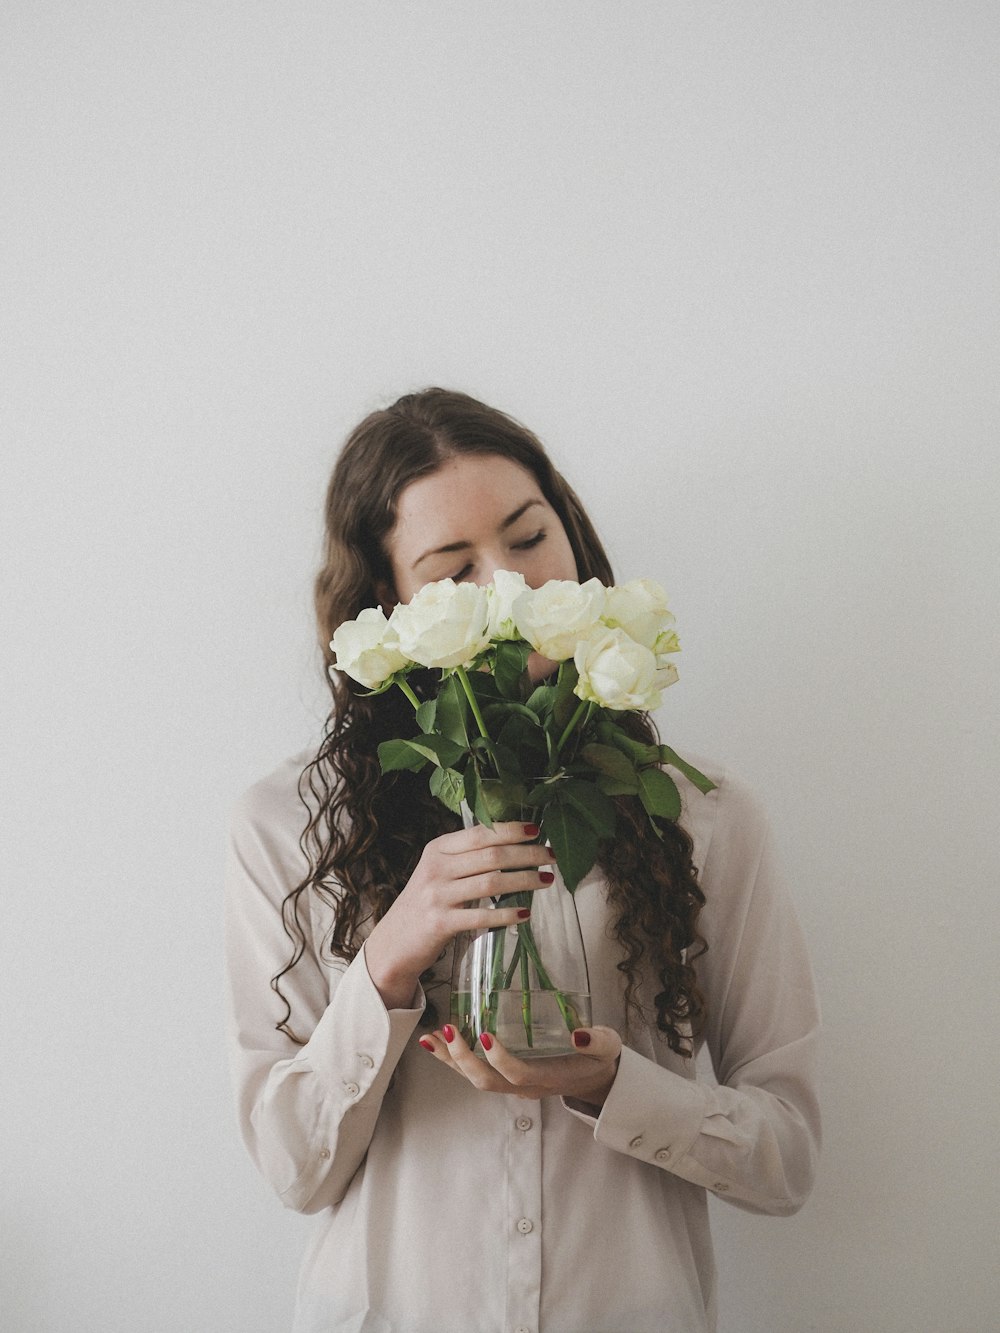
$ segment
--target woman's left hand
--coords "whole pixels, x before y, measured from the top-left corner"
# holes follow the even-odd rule
[[[420,1044],[482,1091],[502,1093],[528,1099],[556,1096],[574,1099],[599,1108],[603,1105],[616,1076],[622,1045],[620,1036],[611,1028],[600,1026],[577,1030],[572,1034],[573,1050],[565,1056],[545,1057],[524,1061],[510,1054],[494,1036],[484,1043],[485,1060],[477,1057],[452,1025],[445,1025],[432,1034],[420,1037]]]

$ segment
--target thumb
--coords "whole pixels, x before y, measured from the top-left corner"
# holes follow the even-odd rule
[[[576,1051],[592,1058],[616,1060],[622,1052],[622,1042],[620,1036],[614,1029],[604,1026],[575,1029],[572,1035],[572,1041]]]

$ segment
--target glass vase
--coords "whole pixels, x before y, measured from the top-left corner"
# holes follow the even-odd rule
[[[574,897],[565,887],[557,867],[552,867],[556,875],[552,884],[533,892],[511,893],[473,903],[480,908],[531,907],[531,919],[522,923],[463,934],[456,939],[451,984],[450,1020],[477,1055],[483,1056],[479,1039],[484,1032],[497,1038],[507,1050],[522,1060],[572,1053],[571,1034],[576,1028],[591,1025],[591,1002],[586,956]]]

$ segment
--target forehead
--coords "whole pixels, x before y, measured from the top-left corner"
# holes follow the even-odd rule
[[[409,484],[399,495],[396,508],[396,522],[389,538],[390,545],[395,546],[412,535],[417,539],[430,535],[428,528],[475,526],[500,522],[526,501],[544,498],[533,473],[512,460],[496,455],[459,455],[446,459],[436,471]]]

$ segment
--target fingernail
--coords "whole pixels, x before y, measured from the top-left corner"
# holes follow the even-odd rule
[[[588,1032],[581,1030],[577,1030],[573,1032],[572,1039],[575,1046],[579,1048],[584,1048],[588,1047],[591,1041],[591,1036]]]
[[[426,1038],[420,1038],[418,1044],[427,1051],[433,1053],[434,1047],[430,1039]]]
[[[489,1033],[482,1033],[480,1036],[480,1041],[483,1048],[487,1052],[491,1050],[493,1043],[493,1039]]]
[[[443,1037],[447,1043],[451,1043],[455,1037],[455,1030],[451,1025],[445,1024],[441,1029]]]
[[[531,912],[529,908],[521,908],[517,910],[517,918],[522,921],[529,919]]]
[[[539,835],[540,829],[538,825],[533,823],[527,823],[522,826],[526,837],[536,837]]]
[[[556,859],[554,851],[551,845],[545,844],[545,850],[554,861]]]
[[[545,870],[539,870],[539,877],[542,883],[547,885],[552,883],[555,877],[553,872]]]

